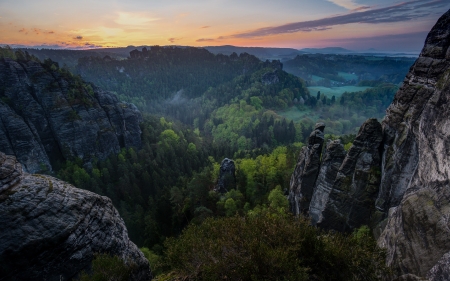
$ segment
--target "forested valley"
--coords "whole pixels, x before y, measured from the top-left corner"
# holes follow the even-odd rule
[[[383,59],[336,55],[332,67],[326,63],[328,55],[301,55],[288,62],[262,61],[250,54],[215,55],[201,48],[154,47],[131,51],[129,58],[102,53],[83,55],[55,50],[46,54],[44,62],[63,73],[72,72],[82,78],[84,87],[97,87],[112,92],[120,99],[134,104],[143,112],[142,147],[124,149],[117,155],[111,155],[105,160],[95,160],[88,164],[83,159],[75,158],[56,163],[51,174],[76,186],[110,197],[126,224],[131,240],[139,246],[149,259],[154,273],[164,280],[216,280],[239,275],[245,280],[293,280],[306,280],[313,275],[318,280],[360,280],[362,275],[373,281],[385,269],[383,252],[377,248],[368,230],[363,228],[350,235],[322,232],[288,216],[287,194],[290,179],[300,150],[319,121],[326,124],[326,140],[340,139],[348,151],[360,126],[369,117],[382,119],[412,61],[408,59]],[[223,194],[215,191],[223,158],[233,159],[236,166],[236,187]],[[247,245],[218,263],[208,263],[209,253],[194,250],[197,243],[205,243],[214,254],[218,247],[236,247],[228,240]],[[1,55],[19,61],[24,58],[38,61],[43,52],[4,48]],[[273,248],[261,250],[253,239],[267,239],[273,242]],[[333,86],[361,86],[354,91],[338,89],[336,93],[326,91]],[[363,74],[363,64],[378,70],[371,76]],[[249,253],[259,258],[253,264],[244,258]],[[332,279],[327,279],[337,266],[343,270]],[[269,279],[281,272],[291,272],[281,279]],[[291,263],[300,256],[309,257],[301,262]],[[356,245],[356,251],[348,253],[349,245]],[[234,260],[241,263],[241,267],[229,265]],[[194,260],[206,266],[201,271]],[[282,240],[288,236],[293,239],[287,243]],[[275,228],[284,234],[274,232]]]

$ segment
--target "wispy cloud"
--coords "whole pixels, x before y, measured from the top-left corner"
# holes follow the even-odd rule
[[[173,44],[175,41],[183,39],[184,38],[169,38],[168,41]]]
[[[203,26],[200,28],[204,29],[209,28],[212,26]]]
[[[431,9],[441,8],[446,6],[450,6],[449,0],[413,0],[385,7],[366,10],[361,11],[359,10],[346,14],[329,17],[315,20],[290,23],[278,26],[266,27],[246,32],[239,33],[228,36],[222,36],[222,38],[248,38],[261,37],[273,35],[301,32],[319,31],[332,28],[334,26],[356,23],[365,23],[374,24],[387,23],[402,22],[425,17],[433,13]]]
[[[326,0],[329,2],[333,3],[337,5],[345,8],[351,10],[357,9],[360,6],[353,1],[351,0]]]
[[[200,38],[202,39],[197,39],[196,42],[212,42],[216,41],[216,39],[208,38]]]
[[[348,48],[353,48],[357,45],[360,50],[364,49],[375,48],[375,49],[388,51],[399,50],[419,52],[423,46],[426,36],[427,38],[428,31],[421,31],[419,32],[408,33],[398,34],[392,34],[376,36],[364,37],[345,38],[337,39],[326,39],[322,40],[326,46],[333,45],[342,46]]]
[[[153,21],[160,20],[157,18],[151,17],[144,14],[138,13],[130,13],[120,12],[119,14],[118,12],[118,17],[115,21],[115,23],[122,25],[135,26],[144,26]]]
[[[83,36],[77,36],[72,39],[78,40],[82,40],[83,38]]]

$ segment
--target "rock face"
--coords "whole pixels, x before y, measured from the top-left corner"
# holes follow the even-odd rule
[[[229,190],[237,188],[236,187],[235,166],[234,161],[230,159],[226,158],[221,162],[220,171],[218,182],[218,186],[216,187],[216,191],[220,193],[227,193]]]
[[[308,145],[302,148],[293,174],[290,181],[290,188],[288,200],[289,200],[291,212],[297,215],[300,214],[308,214],[310,204],[312,197],[315,184],[320,168],[320,159],[322,151],[324,139],[324,130],[325,126],[322,122],[315,125],[315,130],[310,135],[308,141]]]
[[[94,157],[104,160],[109,154],[119,152],[121,147],[141,147],[139,123],[143,121],[141,115],[134,105],[121,102],[113,95],[94,88],[68,72],[59,69],[55,63],[42,63],[29,59],[24,58],[15,60],[7,58],[0,58],[0,150],[10,155],[15,155],[23,167],[25,171],[32,172],[51,169],[53,163],[79,157],[88,162]]]
[[[135,266],[131,280],[151,280],[151,274],[148,262],[136,246],[129,240],[125,224],[112,204],[109,198],[97,195],[91,192],[79,189],[49,176],[28,174],[22,171],[22,167],[13,156],[6,156],[0,153],[0,230],[0,280],[69,280],[77,275],[80,271],[89,269],[94,253],[107,253],[120,256],[127,263]]]
[[[427,37],[424,48],[419,58],[412,67],[389,109],[383,125],[384,133],[384,144],[382,180],[376,206],[387,218],[381,225],[382,233],[378,240],[379,244],[387,249],[388,263],[394,265],[398,275],[409,273],[424,277],[429,276],[430,280],[448,280],[450,261],[448,257],[450,253],[450,157],[450,106],[450,10],[440,18]]]
[[[313,195],[310,204],[309,213],[312,223],[315,224],[322,222],[322,212],[323,212],[329,197],[330,192],[332,191],[333,185],[340,167],[346,155],[346,152],[340,140],[336,140],[327,142],[326,150],[323,157],[319,175],[316,182]]]
[[[336,175],[330,194],[322,214],[322,220],[317,224],[321,227],[341,231],[350,231],[367,223],[374,214],[374,206],[381,177],[381,160],[380,147],[382,139],[382,131],[381,124],[375,119],[368,119],[361,127],[358,134],[355,139]]]
[[[373,119],[366,121],[332,181],[335,170],[342,156],[340,152],[333,156],[328,152],[324,158],[316,184],[309,211],[313,223],[326,228],[344,231],[351,230],[363,224],[370,225],[374,230],[379,245],[387,249],[387,263],[392,266],[396,280],[450,280],[450,97],[450,10],[439,19],[428,36],[423,51],[411,69],[404,82],[387,111],[387,115],[381,125]],[[307,168],[303,159],[296,168],[291,183],[302,182],[302,175]],[[310,145],[301,152],[299,160],[306,158]],[[298,213],[295,200],[290,200],[294,213]],[[314,186],[301,184],[301,190],[309,190]],[[329,157],[337,158],[330,161]],[[302,202],[302,206],[309,205]]]
[[[274,70],[276,71],[265,73],[261,78],[261,82],[265,85],[270,85],[275,84],[279,82],[279,78],[277,74],[277,70]]]

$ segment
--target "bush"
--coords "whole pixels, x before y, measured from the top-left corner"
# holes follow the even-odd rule
[[[167,248],[164,262],[169,269],[166,276],[171,276],[170,280],[323,280],[379,280],[380,276],[385,275],[387,271],[384,252],[377,247],[374,239],[366,235],[352,235],[348,236],[341,234],[324,232],[309,225],[307,221],[287,215],[283,216],[279,215],[275,216],[268,211],[263,211],[259,215],[250,217],[209,218],[200,226],[190,225],[179,238],[168,238],[165,244]]]
[[[82,272],[78,280],[79,281],[128,281],[134,265],[129,266],[124,263],[118,256],[113,256],[106,254],[96,254],[92,262],[92,270],[90,273]]]

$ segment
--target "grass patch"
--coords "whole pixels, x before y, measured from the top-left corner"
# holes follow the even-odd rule
[[[372,88],[373,87],[359,86],[350,86],[334,87],[330,88],[321,86],[311,86],[313,87],[308,87],[308,89],[313,96],[319,91],[323,94],[330,98],[334,95],[337,98],[341,96],[345,92],[357,92],[364,91],[364,90]]]
[[[325,78],[319,76],[313,75],[311,75],[311,81],[316,82],[320,81],[321,80]]]
[[[350,73],[342,72],[338,72],[338,75],[343,78],[347,80],[358,80],[358,76],[354,74]]]

